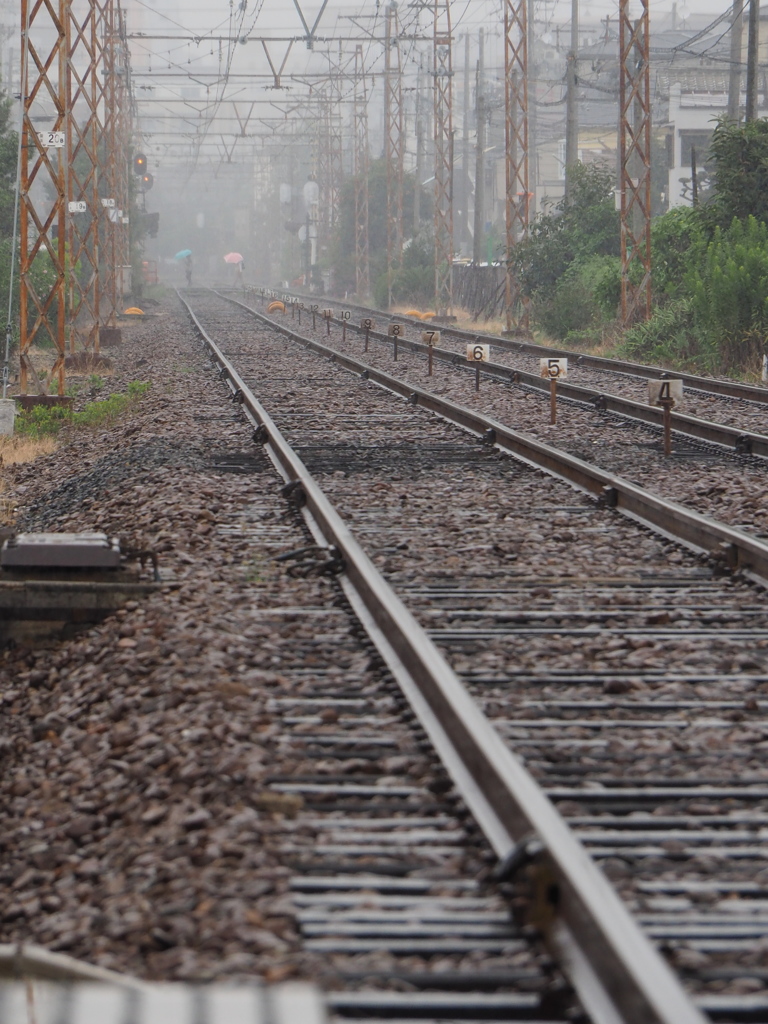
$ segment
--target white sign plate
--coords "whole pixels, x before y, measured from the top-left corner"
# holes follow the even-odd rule
[[[490,361],[490,345],[477,343],[475,344],[467,344],[466,351],[466,357],[468,361]]]
[[[663,400],[671,399],[673,407],[682,401],[683,395],[683,380],[668,380],[648,381],[648,401],[650,406],[661,406]]]
[[[44,131],[36,133],[42,147],[46,149],[54,148],[56,149],[65,147],[66,141],[65,133],[61,131]]]
[[[78,201],[72,201],[68,202],[68,212],[73,213],[79,213],[86,212],[87,208],[87,203],[83,199]]]
[[[115,198],[109,198],[101,197],[101,203],[102,207],[106,208],[111,209],[115,208]]]
[[[426,330],[422,332],[421,337],[422,343],[432,346],[436,346],[440,344],[440,331],[434,330]]]
[[[559,357],[555,358],[540,358],[540,375],[542,378],[559,380],[567,377],[568,367],[568,360],[564,357]]]

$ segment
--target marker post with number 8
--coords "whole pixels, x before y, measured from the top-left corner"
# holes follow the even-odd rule
[[[486,344],[475,343],[471,344],[467,344],[467,362],[475,362],[475,390],[479,392],[480,380],[480,363],[486,361],[490,361],[490,345]]]
[[[398,357],[398,339],[403,335],[403,325],[398,323],[390,323],[388,326],[388,334],[393,340],[393,348],[394,360],[397,361]]]
[[[567,358],[561,357],[555,358],[544,358],[540,359],[540,377],[550,380],[550,424],[555,425],[557,421],[557,380],[567,378],[568,363]]]
[[[440,332],[435,330],[424,330],[421,336],[422,343],[428,345],[428,376],[432,376],[433,370],[433,346],[439,345],[440,341]]]

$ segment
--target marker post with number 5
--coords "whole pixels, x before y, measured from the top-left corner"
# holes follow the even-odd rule
[[[558,358],[544,358],[540,359],[540,377],[550,380],[550,424],[555,425],[557,421],[557,380],[567,378],[568,364],[567,358],[556,357]]]
[[[428,376],[432,376],[433,370],[433,347],[439,345],[441,336],[439,331],[433,330],[424,330],[421,336],[422,343],[428,345]]]
[[[676,379],[674,380],[648,380],[648,386],[649,404],[653,406],[662,407],[663,414],[664,456],[669,457],[672,451],[671,440],[671,409],[682,400],[683,392],[683,380]]]
[[[467,362],[475,362],[475,391],[478,392],[480,384],[480,363],[486,361],[490,361],[490,346],[487,344],[473,343],[467,345]]]

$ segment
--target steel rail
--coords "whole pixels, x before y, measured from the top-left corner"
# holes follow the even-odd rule
[[[304,506],[326,543],[337,551],[346,567],[341,580],[356,612],[399,683],[462,797],[499,858],[500,868],[509,874],[527,865],[532,887],[532,921],[596,1024],[704,1024],[704,1019],[676,978],[547,797],[473,701],[436,646],[390,588],[232,364],[206,332],[188,303],[182,300],[214,361],[282,476],[301,488]],[[310,347],[355,370],[361,366],[313,343]],[[302,341],[284,328],[280,333]]]
[[[633,362],[586,354],[552,346],[544,346],[522,339],[511,339],[496,335],[483,333],[481,337],[483,342],[491,343],[510,351],[546,357],[570,358],[581,366],[654,380],[674,378],[681,379],[686,388],[732,398],[740,398],[748,401],[768,404],[768,387],[739,383],[735,381],[723,380]],[[328,296],[326,301],[363,311],[366,315],[379,316],[405,321],[423,329],[425,322],[415,318],[350,303]],[[443,332],[470,343],[478,339],[478,334],[446,324],[433,324]],[[282,299],[298,293],[275,292],[274,296]],[[319,297],[312,295],[301,297],[313,302]]]
[[[602,499],[607,505],[689,547],[697,553],[712,556],[724,562],[729,569],[742,571],[764,586],[768,586],[768,543],[743,531],[712,519],[652,493],[624,478],[546,444],[525,436],[507,425],[485,414],[458,404],[393,376],[296,333],[242,302],[229,296],[219,296],[238,306],[282,334],[383,386],[414,404],[419,404],[536,467],[547,471]]]
[[[675,432],[729,448],[741,453],[768,458],[768,436],[671,411],[671,426]],[[612,413],[663,428],[663,411],[657,407],[564,381],[557,381],[558,396],[592,406],[597,410]],[[480,372],[490,377],[525,385],[549,395],[550,382],[533,373],[489,361],[481,364],[470,363],[459,353],[433,346],[433,358],[474,368],[479,366]],[[429,345],[399,336],[397,346],[424,355],[428,354]],[[381,332],[369,330],[369,337],[379,342],[392,344],[392,339]],[[364,331],[359,325],[348,322],[346,327],[360,334]],[[473,342],[481,340],[479,336],[472,335]]]

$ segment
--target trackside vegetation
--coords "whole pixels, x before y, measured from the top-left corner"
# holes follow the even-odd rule
[[[22,412],[15,418],[15,434],[38,440],[48,437],[56,437],[64,427],[94,428],[112,426],[133,407],[141,396],[148,391],[151,385],[147,382],[134,381],[128,384],[127,393],[116,393],[105,399],[87,403],[81,411],[72,411],[69,406],[59,405],[53,406],[39,405]]]
[[[652,221],[652,317],[622,333],[617,317],[620,298],[620,227],[613,196],[613,172],[606,167],[577,165],[570,197],[535,219],[528,237],[510,256],[529,304],[534,327],[545,336],[575,347],[590,347],[608,340],[614,355],[712,373],[758,374],[768,335],[768,119],[737,125],[722,117],[715,125],[707,163],[714,171],[696,206],[676,207]]]

